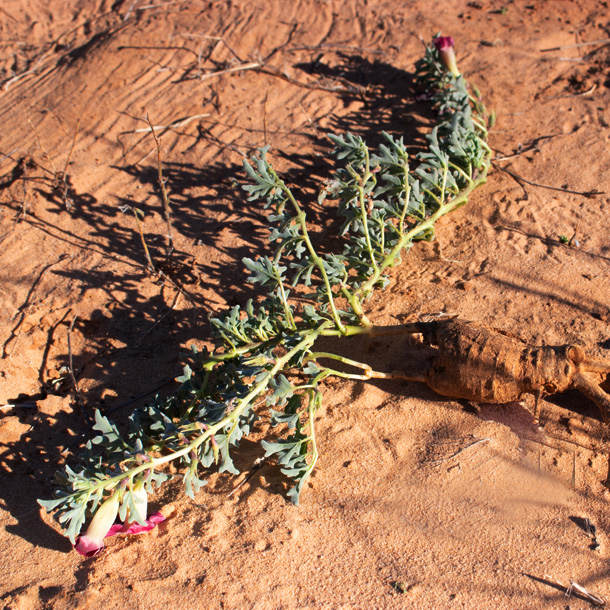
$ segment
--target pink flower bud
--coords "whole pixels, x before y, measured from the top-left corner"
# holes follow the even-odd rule
[[[153,514],[147,520],[147,505],[148,495],[146,491],[143,479],[139,479],[134,485],[132,489],[132,496],[135,513],[128,513],[123,524],[116,524],[111,527],[106,536],[108,537],[120,534],[132,535],[145,533],[151,530],[159,523],[165,521],[165,517],[159,512]]]
[[[98,554],[104,547],[104,539],[113,525],[117,515],[119,507],[119,492],[115,491],[112,496],[100,505],[95,514],[85,534],[77,537],[74,547],[77,552],[86,557],[92,557]]]
[[[455,77],[461,76],[458,69],[454,51],[454,39],[449,36],[440,36],[433,39],[433,43],[439,53],[442,62],[446,69]]]
[[[104,539],[118,534],[136,535],[150,531],[158,524],[166,520],[166,517],[159,512],[155,513],[146,520],[147,506],[147,496],[143,480],[139,480],[133,487],[133,504],[137,514],[128,515],[124,523],[114,524],[119,510],[121,492],[115,491],[112,496],[99,506],[85,534],[77,537],[74,547],[77,552],[86,557],[95,557],[104,547]]]

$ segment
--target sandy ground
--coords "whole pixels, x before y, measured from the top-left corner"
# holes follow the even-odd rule
[[[610,347],[608,214],[610,201],[610,46],[574,44],[609,39],[609,2],[588,0],[375,1],[359,0],[228,0],[216,1],[4,0],[0,6],[0,362],[1,557],[0,600],[4,609],[369,608],[590,608],[590,602],[561,588],[572,580],[610,601],[609,437],[595,405],[574,390],[544,400],[538,428],[528,405],[476,406],[446,399],[415,383],[329,381],[318,426],[322,458],[298,509],[285,500],[286,481],[271,462],[229,497],[241,479],[213,474],[194,502],[183,495],[178,481],[164,487],[153,502],[172,513],[169,520],[147,536],[111,539],[102,555],[89,560],[77,555],[35,499],[50,496],[56,464],[73,460],[95,407],[123,422],[145,393],[172,391],[182,348],[208,339],[207,316],[250,297],[240,258],[264,251],[267,236],[260,209],[246,202],[239,185],[242,156],[267,143],[277,169],[311,201],[314,188],[333,169],[327,132],[355,131],[374,144],[382,130],[414,136],[430,116],[409,87],[423,38],[440,31],[456,38],[460,67],[499,116],[490,140],[497,157],[488,182],[465,207],[440,222],[435,243],[418,245],[392,273],[388,290],[371,298],[366,312],[378,324],[399,323],[442,311],[507,329],[536,344],[579,343],[603,354]],[[129,205],[144,210],[143,230],[154,261],[163,262],[166,231],[157,187],[155,147],[142,116],[159,128],[177,253],[163,283],[146,271],[145,255]],[[341,347],[383,367],[401,367],[401,342],[382,339]],[[262,450],[249,440],[237,452],[237,466],[246,473]],[[324,231],[324,210],[309,203],[313,231]]]

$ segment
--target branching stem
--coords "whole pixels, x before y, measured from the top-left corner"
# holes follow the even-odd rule
[[[493,154],[485,140],[494,116],[488,118],[478,95],[469,99],[466,83],[449,75],[434,44],[417,65],[416,81],[424,86],[441,112],[441,120],[429,136],[430,152],[417,155],[418,169],[410,171],[406,145],[388,134],[379,156],[371,157],[367,145],[358,135],[331,136],[343,165],[321,190],[321,196],[340,200],[339,213],[346,218],[341,235],[344,240],[342,250],[317,254],[308,231],[305,212],[267,159],[267,146],[243,165],[252,183],[244,185],[249,201],[261,200],[274,209],[268,220],[275,226],[268,239],[276,244],[274,258],[243,259],[251,280],[268,289],[266,298],[256,312],[251,300],[244,310],[237,304],[213,321],[215,345],[212,353],[193,351],[194,368],[185,365],[179,392],[136,409],[126,435],[98,411],[94,428],[99,434],[86,445],[83,467],[75,471],[67,466],[56,476],[59,486],[54,499],[40,502],[49,510],[53,510],[74,543],[90,510],[96,512],[111,499],[120,502],[119,519],[129,516],[135,493],[145,484],[148,492],[168,478],[162,468],[175,460],[183,468],[186,493],[191,496],[205,483],[198,478],[198,468],[219,464],[219,471],[235,471],[229,449],[250,432],[254,416],[261,405],[280,408],[272,413],[272,423],[288,425],[288,435],[274,443],[262,442],[267,455],[276,454],[283,473],[297,483],[289,493],[295,503],[318,458],[314,419],[321,403],[320,382],[331,375],[351,380],[390,379],[423,380],[416,374],[376,371],[368,364],[328,351],[312,351],[319,337],[379,336],[421,332],[421,323],[391,326],[373,326],[362,305],[374,288],[389,280],[384,274],[416,240],[432,237],[436,220],[466,203],[473,190],[485,182]],[[162,173],[160,143],[148,120],[157,148],[159,181],[168,233],[167,252],[172,252],[170,202]],[[139,210],[132,208],[150,268],[157,273],[144,239]],[[289,291],[285,270],[296,268]],[[307,288],[295,297],[291,292],[299,286]],[[310,290],[312,272],[316,273],[315,288]]]
[[[370,155],[367,147],[364,147],[365,163],[363,175],[358,178],[359,182],[357,186],[359,195],[360,218],[363,225],[363,229],[369,255],[373,268],[377,270],[378,266],[375,254],[371,243],[370,234],[368,226],[368,212],[366,208],[365,195],[365,188],[368,181],[374,176],[370,171]],[[383,248],[381,252],[383,255]]]
[[[277,359],[276,363],[248,393],[234,410],[216,423],[210,425],[196,438],[180,449],[164,456],[153,457],[148,461],[138,466],[122,472],[112,477],[106,478],[92,485],[86,489],[81,489],[67,496],[81,496],[85,494],[90,495],[102,489],[113,489],[123,481],[134,477],[147,470],[156,470],[161,466],[188,454],[191,450],[195,450],[207,440],[226,427],[235,423],[248,408],[256,397],[267,390],[269,383],[279,371],[284,369],[289,361],[297,354],[311,347],[320,334],[330,322],[326,322],[306,336],[293,348]],[[194,423],[190,430],[198,429]]]
[[[362,284],[355,292],[355,296],[358,298],[365,296],[370,292],[379,279],[384,270],[393,263],[399,253],[419,234],[424,232],[433,227],[439,218],[465,204],[473,190],[485,183],[488,171],[491,164],[491,153],[488,153],[484,160],[479,175],[458,196],[451,200],[441,204],[437,211],[432,214],[425,220],[417,224],[409,231],[404,233],[392,250],[381,263],[378,268],[367,281]]]
[[[290,190],[283,181],[278,178],[277,185],[286,195],[292,204],[297,214],[297,220],[300,225],[304,241],[314,263],[318,267],[325,285],[329,305],[333,319],[338,329],[343,333],[344,329],[344,325],[341,320],[337,311],[329,278],[325,268],[323,259],[318,255],[314,248],[308,233],[306,222],[306,215],[294,197]]]

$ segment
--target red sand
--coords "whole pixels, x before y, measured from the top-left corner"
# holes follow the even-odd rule
[[[1,502],[2,607],[11,609],[320,608],[512,609],[589,608],[590,603],[560,588],[571,580],[610,600],[608,474],[608,433],[595,406],[576,391],[548,398],[543,404],[540,430],[520,405],[473,408],[438,396],[420,384],[329,381],[318,426],[321,460],[298,509],[285,500],[285,481],[274,464],[268,463],[232,496],[227,495],[241,479],[215,474],[193,503],[175,481],[150,500],[172,515],[167,522],[145,536],[111,538],[104,553],[89,561],[77,555],[35,498],[51,496],[53,471],[86,430],[85,418],[97,408],[107,411],[179,375],[179,350],[208,338],[207,315],[249,298],[240,260],[263,250],[266,236],[261,210],[246,202],[239,187],[241,158],[263,143],[286,180],[308,194],[331,169],[326,132],[352,130],[373,141],[381,129],[413,137],[413,104],[408,85],[424,39],[439,31],[456,38],[459,66],[499,116],[490,140],[497,159],[488,182],[465,207],[439,223],[434,244],[419,244],[392,273],[389,289],[369,300],[367,314],[378,324],[397,323],[442,311],[513,331],[532,343],[578,343],[602,352],[608,345],[609,244],[607,215],[610,201],[610,51],[602,44],[572,46],[609,37],[608,2],[550,0],[410,2],[351,0],[164,2],[80,1],[3,0],[0,10],[0,290],[0,406],[20,400],[22,406],[0,410]],[[127,203],[145,210],[144,230],[155,261],[162,260],[165,229],[157,188],[154,143],[145,130],[144,113],[160,129],[177,253],[169,284],[150,276],[132,214],[119,211]],[[400,344],[389,340],[349,345],[350,352],[393,367],[401,365]],[[245,473],[262,450],[247,441],[237,453],[237,465]],[[240,70],[206,78],[209,73],[263,61],[273,68]],[[67,372],[71,352],[80,392],[75,394]],[[141,399],[113,413],[120,424]],[[53,173],[65,170],[70,180],[53,185]],[[586,519],[596,527],[596,540],[582,529]],[[309,217],[315,230],[321,229],[315,207]],[[477,439],[489,439],[456,454]]]

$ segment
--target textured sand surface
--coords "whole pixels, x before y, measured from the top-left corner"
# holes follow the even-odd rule
[[[172,391],[182,348],[209,339],[208,315],[250,298],[241,259],[263,251],[268,239],[262,211],[246,200],[240,188],[242,158],[264,143],[283,178],[302,192],[314,233],[323,234],[327,218],[312,194],[333,168],[327,132],[353,131],[375,145],[382,129],[416,141],[431,117],[411,91],[412,70],[426,40],[439,31],[455,37],[460,67],[499,117],[489,140],[497,158],[487,184],[461,209],[440,221],[434,243],[419,243],[391,273],[391,285],[367,303],[367,314],[377,324],[396,324],[441,311],[509,330],[536,344],[576,343],[609,354],[610,45],[573,46],[610,37],[609,3],[590,0],[373,1],[359,0],[245,0],[161,2],[93,0],[3,0],[0,10],[0,392],[0,416],[0,562],[0,607],[21,610],[78,608],[435,609],[589,608],[591,603],[557,585],[572,580],[610,601],[609,437],[595,405],[575,391],[547,398],[537,427],[531,405],[475,406],[443,398],[417,383],[328,381],[318,427],[321,459],[297,509],[285,499],[286,482],[274,463],[267,463],[229,497],[262,452],[256,434],[235,453],[241,477],[213,474],[194,502],[183,495],[178,478],[150,500],[170,514],[168,521],[146,536],[111,538],[101,556],[81,558],[35,501],[52,493],[51,477],[58,464],[73,460],[94,408],[107,411],[136,398],[111,414],[121,426],[146,391]],[[134,217],[120,209],[128,204],[144,211],[143,230],[154,261],[163,261],[166,231],[158,191],[155,147],[142,116],[147,114],[161,136],[164,171],[171,200],[176,254],[165,284],[149,274]],[[390,338],[349,341],[340,348],[389,371],[404,365],[404,345]],[[68,377],[71,355],[79,393]],[[65,168],[67,180],[53,181]]]

